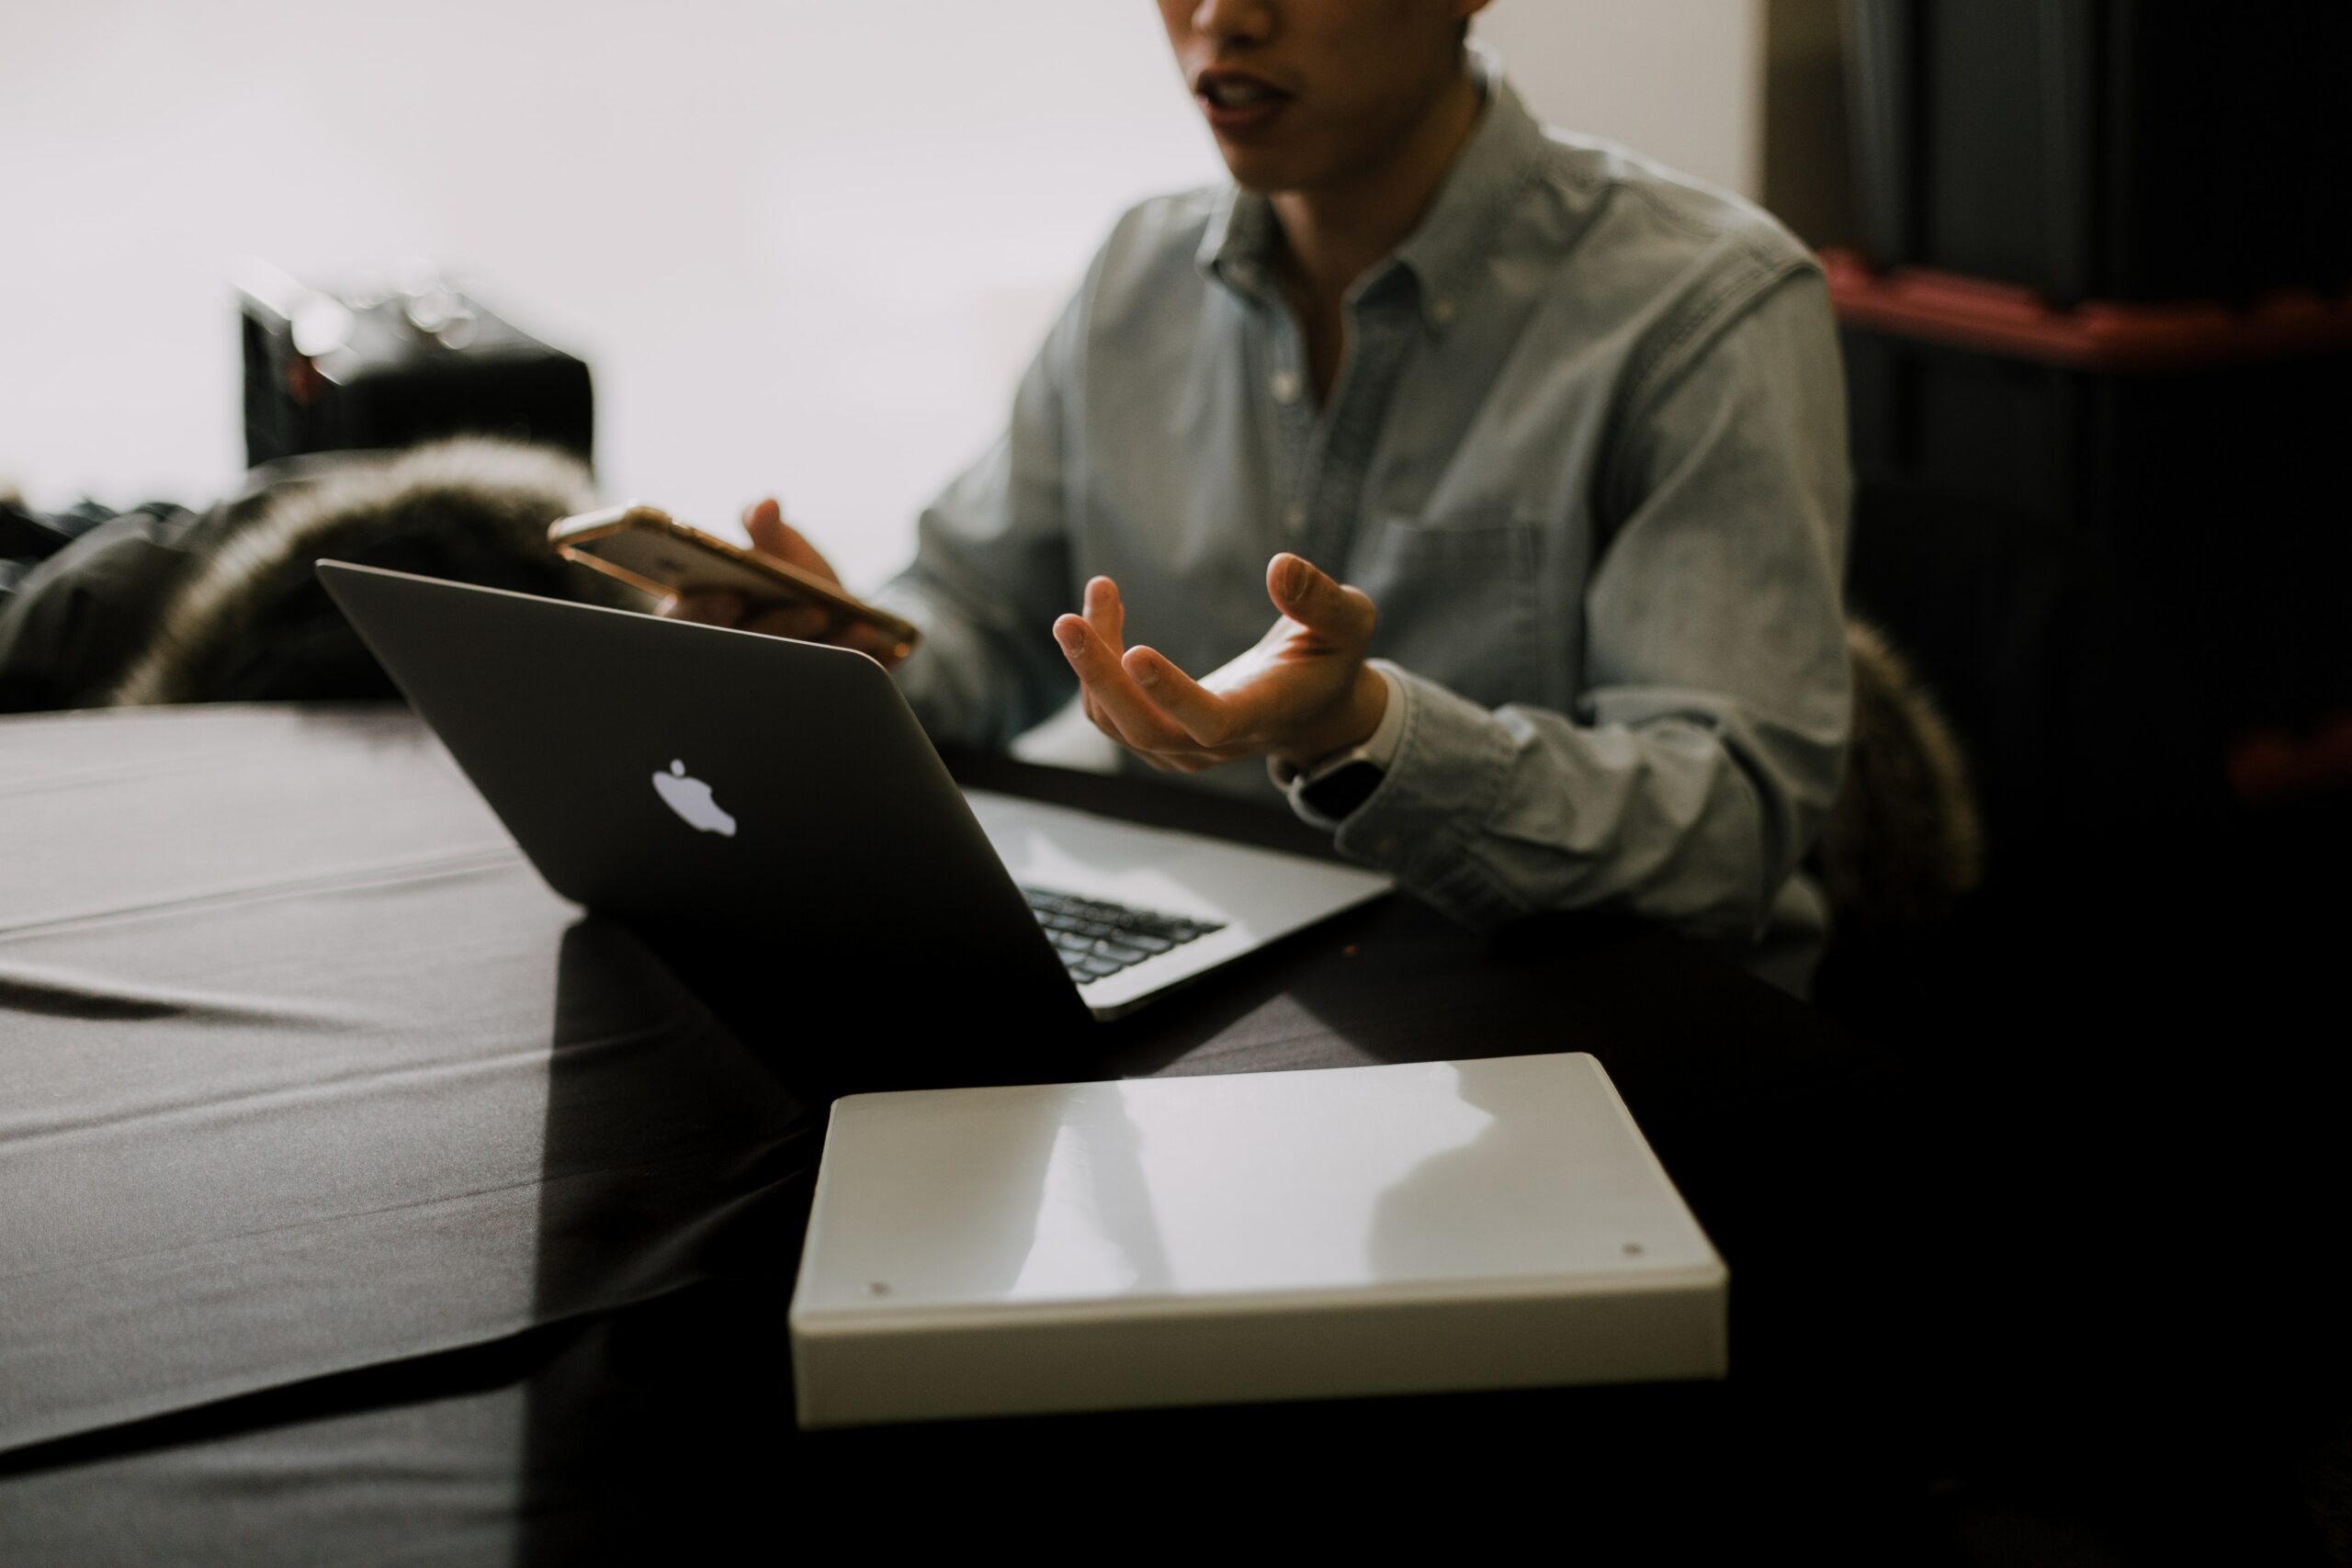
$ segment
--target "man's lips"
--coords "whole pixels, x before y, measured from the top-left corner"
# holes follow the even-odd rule
[[[1292,96],[1261,78],[1248,73],[1227,70],[1211,70],[1202,73],[1194,82],[1194,94],[1212,127],[1220,132],[1238,132],[1264,127],[1277,118],[1291,100]]]

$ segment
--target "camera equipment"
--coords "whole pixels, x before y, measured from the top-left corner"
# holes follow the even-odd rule
[[[406,446],[436,436],[472,432],[560,446],[588,458],[592,451],[593,404],[590,372],[584,361],[530,337],[431,271],[418,268],[397,285],[332,292],[311,288],[265,264],[254,263],[240,276],[246,443],[249,465],[307,452]]]

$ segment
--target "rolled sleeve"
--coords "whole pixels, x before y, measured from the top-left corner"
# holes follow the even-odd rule
[[[1474,863],[1474,841],[1500,797],[1512,765],[1513,743],[1495,714],[1426,679],[1391,666],[1385,671],[1403,712],[1395,751],[1378,788],[1338,827],[1334,845],[1351,860],[1386,872],[1441,910],[1474,927],[1490,927],[1523,910],[1500,885]]]

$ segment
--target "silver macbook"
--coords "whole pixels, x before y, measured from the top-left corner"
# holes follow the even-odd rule
[[[684,928],[772,931],[786,953],[887,954],[906,983],[979,986],[1008,1000],[1033,989],[1047,1007],[1076,1003],[1106,1019],[1283,936],[1387,891],[1387,879],[1351,868],[957,787],[884,669],[858,652],[322,560],[320,579],[369,648],[556,892],[598,912]]]

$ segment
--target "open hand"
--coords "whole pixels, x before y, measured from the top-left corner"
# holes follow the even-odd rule
[[[800,640],[830,643],[865,652],[888,667],[902,658],[897,639],[878,628],[819,605],[754,597],[732,591],[695,591],[674,595],[657,607],[662,615]],[[743,517],[753,548],[839,586],[840,578],[816,547],[783,520],[779,502],[771,498],[753,504]]]
[[[1368,739],[1378,726],[1387,700],[1386,682],[1364,663],[1377,615],[1372,600],[1360,590],[1339,583],[1301,558],[1286,553],[1273,557],[1266,576],[1269,594],[1281,617],[1253,648],[1197,682],[1148,646],[1125,646],[1125,610],[1114,581],[1099,576],[1086,585],[1084,614],[1061,615],[1053,631],[1080,682],[1083,710],[1101,731],[1163,771],[1191,773],[1245,757],[1266,755],[1303,767]]]

